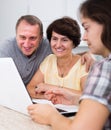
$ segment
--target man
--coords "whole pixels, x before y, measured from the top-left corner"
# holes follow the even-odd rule
[[[40,64],[46,56],[52,53],[50,48],[48,40],[43,37],[43,26],[41,20],[35,16],[31,15],[24,15],[19,18],[16,24],[16,37],[6,41],[4,43],[0,43],[0,57],[12,57],[15,63],[23,81],[25,85],[26,86],[32,78],[35,73],[37,70]],[[88,70],[90,65],[92,62],[91,54],[90,56],[89,53],[86,53],[83,58],[82,61],[82,63],[86,62],[87,66],[86,70],[87,69]]]
[[[26,86],[29,82],[34,74],[38,68],[38,67],[41,62],[47,55],[51,53],[51,52],[48,40],[44,38],[43,37],[43,27],[42,23],[39,18],[35,17],[37,16],[29,15],[24,15],[26,16],[21,16],[18,20],[16,24],[16,38],[13,38],[4,42],[5,43],[0,43],[0,57],[12,57],[15,63],[23,81],[25,85]]]

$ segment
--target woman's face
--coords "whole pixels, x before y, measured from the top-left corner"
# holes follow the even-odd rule
[[[85,41],[87,41],[88,47],[89,47],[91,52],[94,54],[96,54],[101,55],[106,57],[108,52],[108,49],[104,46],[102,42],[101,37],[103,30],[103,25],[96,22],[88,18],[86,18],[82,17],[81,19],[82,23],[82,27],[83,26],[85,31],[83,35],[83,38],[81,38]]]
[[[61,35],[53,31],[52,33],[51,42],[50,40],[51,48],[54,54],[58,57],[62,57],[67,56],[71,54],[72,54],[72,50],[74,46],[73,45],[73,41],[68,38],[67,36]]]

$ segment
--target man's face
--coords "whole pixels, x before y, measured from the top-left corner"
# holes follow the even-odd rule
[[[24,20],[25,21],[21,21],[21,22],[17,28],[16,32],[16,36],[17,44],[19,48],[22,52],[24,55],[29,56],[33,54],[34,52],[38,47],[40,43],[42,37],[40,33],[40,29],[39,25],[31,25]]]

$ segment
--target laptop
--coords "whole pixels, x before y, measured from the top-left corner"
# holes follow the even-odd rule
[[[18,71],[14,63],[12,58],[0,58],[0,105],[2,105],[9,108],[22,113],[28,115],[27,107],[32,104],[31,98],[30,97],[26,89],[24,84],[23,83]]]
[[[0,58],[0,105],[2,105],[6,107],[14,110],[24,114],[28,115],[27,107],[33,103],[43,103],[44,100],[35,99],[35,100],[30,97],[23,82],[21,78],[14,62],[12,58]],[[67,107],[63,105],[55,105],[51,104],[55,107],[56,107],[59,112],[65,116],[72,116],[78,111],[77,106],[72,105],[74,106]],[[45,103],[51,103],[51,101],[49,101],[45,100]],[[72,109],[69,109],[70,108]]]
[[[50,101],[45,99],[32,99],[33,103],[40,103],[45,104],[49,104],[56,108],[61,114],[67,117],[73,116],[77,113],[78,109],[78,106],[76,105],[70,105],[58,104],[54,104]]]

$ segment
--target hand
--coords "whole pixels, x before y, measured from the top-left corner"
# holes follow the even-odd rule
[[[81,63],[84,64],[86,63],[86,71],[88,72],[90,68],[96,60],[92,54],[91,52],[85,52],[80,54],[82,55],[81,59]]]
[[[38,84],[35,90],[36,91],[36,95],[43,95],[41,97],[43,97],[48,100],[52,100],[50,99],[55,95],[51,93],[47,94],[45,94],[49,91],[51,91],[58,88],[58,87],[54,85],[44,84],[46,83],[41,83],[39,84]],[[39,99],[40,97],[40,96],[38,97]],[[46,95],[46,96],[45,97],[45,95]]]
[[[76,104],[77,106],[80,95],[79,94],[75,94],[72,92],[68,90],[63,88],[60,88],[58,89],[47,91],[47,93],[45,93],[45,95],[46,99],[47,98],[49,97],[46,97],[47,96],[49,96],[49,94],[52,94],[52,97],[49,99],[51,100],[53,104],[61,104],[70,105],[74,104],[72,105]]]
[[[51,105],[47,104],[33,104],[29,106],[28,106],[27,110],[28,108],[28,112],[33,121],[37,122],[42,124],[49,125],[51,120],[51,116],[52,117],[56,118],[54,117],[54,113],[55,115],[59,115],[58,111],[53,107]],[[52,115],[53,113],[53,116]]]
[[[50,85],[43,83],[41,83],[37,85],[35,90],[37,94],[41,94],[40,93],[42,94],[46,92],[47,91],[53,87],[50,87]]]

